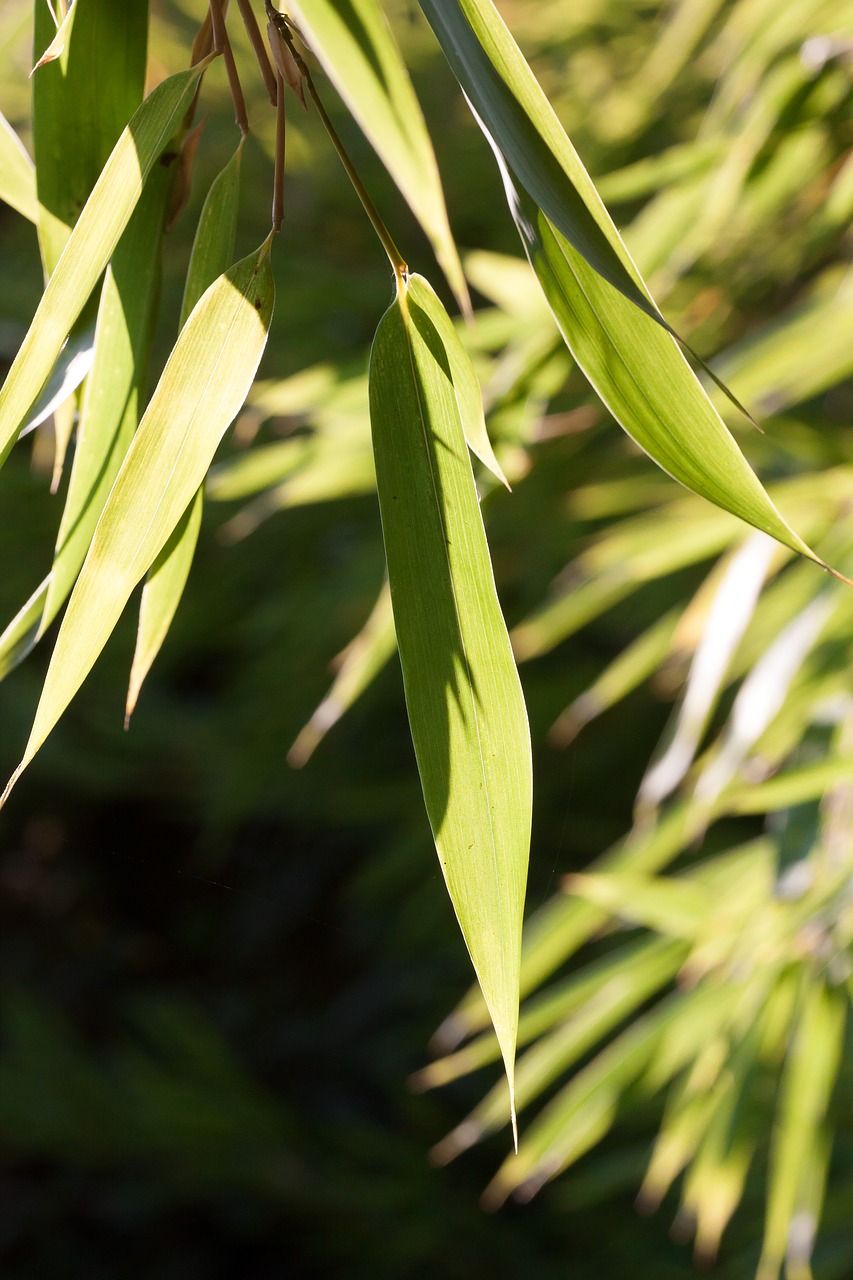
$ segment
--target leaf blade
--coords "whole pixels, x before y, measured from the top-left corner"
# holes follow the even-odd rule
[[[370,401],[380,507],[408,711],[426,805],[445,880],[500,1043],[512,1095],[517,1020],[521,930],[532,804],[529,730],[520,685],[498,601],[448,361],[439,335],[417,301],[430,286],[413,276],[406,297],[399,298],[382,318],[371,354]]]

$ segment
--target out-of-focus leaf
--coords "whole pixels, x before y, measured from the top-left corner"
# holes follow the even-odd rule
[[[34,318],[0,392],[0,461],[4,460],[18,435],[22,421],[51,371],[64,342],[112,254],[140,196],[146,176],[172,136],[192,98],[198,78],[206,66],[206,61],[163,82],[141,105],[119,139],[78,220],[45,291]]]
[[[415,275],[382,319],[370,358],[370,404],[379,497],[395,622],[411,728],[426,803],[441,866],[502,1050],[512,1102],[522,918],[529,846],[532,797],[529,729],[521,690],[497,596],[453,382],[453,367],[422,303],[434,309],[427,282]]]
[[[649,767],[640,785],[637,800],[638,807],[655,807],[678,786],[690,765],[706,727],[730,661],[752,615],[774,552],[774,543],[757,532],[749,538],[732,558],[717,589],[689,674],[683,697],[674,718],[674,725],[665,749]]]
[[[202,486],[149,570],[141,600],[138,632],[127,696],[125,722],[127,726],[137,702],[142,685],[165,639],[185,588],[197,544],[203,512],[204,495]],[[197,227],[186,280],[179,324],[181,329],[206,289],[225,271],[233,260],[240,192],[240,167],[243,145],[242,136],[235,153],[211,185],[204,202]]]
[[[846,999],[842,991],[825,987],[819,979],[809,978],[804,992],[802,1006],[787,1058],[772,1144],[765,1232],[757,1280],[777,1280],[786,1253],[801,1270],[808,1265],[816,1229],[819,1204],[801,1204],[813,1148],[822,1146],[822,1127],[840,1064],[846,1017]],[[796,1222],[799,1211],[809,1216]]]
[[[677,938],[694,939],[714,907],[707,894],[694,885],[678,880],[641,878],[628,872],[621,875],[600,875],[578,874],[569,877],[566,886],[569,891],[619,917]]]
[[[694,796],[704,804],[712,803],[726,784],[733,778],[747,754],[781,707],[792,680],[816,642],[837,602],[836,592],[824,589],[776,639],[741,686],[719,749],[706,766],[696,785]]]
[[[565,709],[551,727],[548,738],[552,745],[563,748],[568,745],[586,724],[612,707],[652,674],[668,653],[679,622],[678,610],[672,610],[667,613],[621,651],[596,680]]]
[[[219,440],[244,401],[265,346],[275,297],[267,242],[214,283],[202,297],[180,335],[110,493],[63,622],[48,671],[24,757],[4,793],[5,797],[63,712],[98,657],[132,591],[160,552],[201,484]]]
[[[22,143],[5,117],[0,112],[0,199],[33,223],[38,220],[38,203],[34,165]]]
[[[288,753],[288,762],[297,768],[305,765],[331,727],[347,712],[384,667],[396,649],[396,638],[390,592],[386,581],[363,628],[339,657],[337,674],[330,690],[299,734]]]
[[[516,1078],[516,1098],[519,1111],[533,1101],[567,1068],[572,1065],[672,979],[686,954],[686,947],[679,941],[657,939],[634,958],[630,967],[623,966],[587,998],[582,1008],[538,1042],[519,1059]],[[471,1114],[433,1150],[432,1157],[439,1163],[446,1163],[506,1122],[507,1103],[506,1084],[502,1083],[491,1090]]]
[[[463,311],[471,311],[467,287],[448,220],[442,188],[431,140],[403,59],[377,0],[350,0],[343,6],[331,0],[291,0],[289,7],[309,45],[403,194],[431,241],[438,260]]]

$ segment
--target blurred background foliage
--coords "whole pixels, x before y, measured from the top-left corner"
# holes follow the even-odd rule
[[[414,4],[388,4],[430,124],[478,314],[467,336],[483,380],[493,438],[514,494],[482,478],[484,514],[531,715],[537,781],[520,1065],[522,1151],[511,1160],[495,1049],[473,994],[447,1017],[468,982],[468,966],[433,858],[389,633],[366,411],[367,344],[390,295],[387,267],[314,115],[290,115],[286,228],[276,254],[278,308],[260,379],[217,464],[188,590],[126,735],[121,716],[135,623],[130,615],[1,817],[0,1131],[3,1147],[0,1265],[8,1277],[427,1276],[692,1276],[692,1234],[700,1262],[718,1258],[725,1280],[775,1275],[787,1251],[791,1280],[807,1276],[818,1217],[815,1276],[845,1278],[853,1271],[851,1087],[846,1007],[850,987],[853,717],[849,678],[853,603],[841,587],[669,482],[616,429],[572,366],[520,254],[494,165]],[[849,0],[582,0],[507,0],[499,6],[543,82],[666,314],[763,420],[764,436],[719,404],[782,511],[828,561],[853,572],[853,287],[849,225],[853,204],[853,6]],[[2,625],[16,613],[50,565],[59,498],[49,495],[52,443],[43,431],[18,447],[3,474]],[[206,124],[191,202],[167,242],[156,364],[166,358],[202,194],[234,146],[224,70],[215,66],[205,87]],[[40,267],[33,228],[0,206],[0,360],[11,360],[40,293]],[[421,232],[327,85],[327,103],[409,262],[441,285]],[[249,73],[252,141],[245,154],[240,250],[256,244],[268,228],[273,119]],[[30,2],[6,0],[0,20],[0,107],[27,142]],[[5,773],[23,742],[47,663],[43,645],[0,686]],[[185,64],[200,9],[194,0],[154,4],[150,82]]]

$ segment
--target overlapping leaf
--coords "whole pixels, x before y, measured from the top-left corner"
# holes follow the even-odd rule
[[[245,400],[265,345],[275,297],[267,240],[260,249],[219,277],[201,298],[180,335],[118,475],[96,529],[57,639],[24,757],[5,794],[39,748],[96,661],[132,591],[159,554],[199,488],[221,437]]]
[[[425,281],[415,275],[383,318],[371,353],[370,398],[377,481],[396,628],[413,739],[429,818],[447,885],[500,1043],[509,1082],[512,1103],[521,933],[532,803],[529,731],[520,686],[498,601],[460,416],[452,363],[430,315],[438,304]]]

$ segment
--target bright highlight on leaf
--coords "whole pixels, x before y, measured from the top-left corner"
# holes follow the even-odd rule
[[[119,139],[79,219],[46,288],[31,325],[0,392],[0,463],[9,453],[29,409],[49,375],[64,342],[112,254],[140,196],[147,175],[173,135],[194,94],[195,88],[206,62],[163,81],[142,104]]]
[[[378,490],[394,614],[410,723],[428,815],[448,889],[495,1028],[510,1085],[510,1104],[514,1119],[514,1062],[518,1012],[520,945],[532,806],[529,730],[520,685],[499,605],[461,420],[456,368],[431,317],[440,305],[425,280],[413,275],[381,321],[370,356],[370,401]]]
[[[110,635],[132,591],[163,548],[199,488],[221,438],[245,400],[265,346],[274,303],[274,283],[269,263],[270,240],[214,282],[199,301],[178,339],[112,489],[62,623],[23,760],[4,793],[4,801],[21,772],[31,760],[83,682]]]

